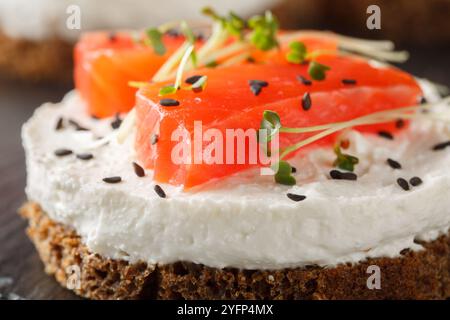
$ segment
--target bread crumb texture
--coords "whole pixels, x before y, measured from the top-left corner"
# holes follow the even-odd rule
[[[73,290],[77,295],[91,299],[444,299],[450,296],[450,239],[448,235],[442,236],[433,242],[421,243],[425,250],[418,251],[402,250],[402,255],[397,258],[383,258],[369,259],[354,265],[346,264],[331,268],[322,268],[318,266],[276,270],[241,270],[233,268],[217,269],[189,262],[178,262],[171,264],[151,266],[143,262],[131,264],[125,261],[108,259],[89,251],[74,230],[53,221],[43,212],[37,203],[28,202],[20,210],[21,215],[29,221],[27,232],[29,237],[36,247],[43,262],[47,273],[54,276],[62,286],[67,287],[71,276],[67,271],[76,266],[79,270],[79,286]],[[368,289],[367,281],[371,274],[366,271],[371,264],[380,267],[380,279],[381,289]]]

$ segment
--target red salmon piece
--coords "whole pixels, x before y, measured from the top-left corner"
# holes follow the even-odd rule
[[[203,133],[209,128],[217,129],[226,137],[226,129],[258,129],[264,110],[271,110],[278,113],[284,126],[289,127],[304,127],[348,120],[378,111],[387,110],[416,104],[421,94],[421,90],[412,76],[393,67],[377,68],[360,58],[329,55],[319,56],[317,61],[331,67],[324,81],[313,81],[312,85],[306,86],[297,80],[298,74],[308,78],[307,65],[275,64],[249,64],[220,68],[198,70],[194,73],[208,76],[207,88],[201,93],[183,90],[167,97],[179,101],[179,106],[165,107],[158,102],[163,98],[157,95],[163,83],[152,84],[138,92],[136,105],[137,123],[136,149],[139,161],[147,168],[154,170],[154,179],[159,182],[182,185],[187,189],[215,179],[225,177],[257,165],[248,163],[240,164],[180,164],[173,161],[172,152],[179,142],[171,139],[172,133],[178,128],[185,130],[191,136],[186,142],[194,155],[194,121],[202,121]],[[312,134],[280,134],[280,144],[282,148],[292,144]],[[268,82],[268,86],[263,88],[257,97],[251,92],[248,80],[263,80]],[[365,130],[395,130],[395,125],[389,123],[358,129]],[[312,104],[307,112],[302,107],[301,101],[305,92],[309,92]],[[357,84],[344,84],[341,79],[355,79]],[[331,143],[333,137],[329,137],[315,143]],[[158,142],[151,145],[152,135],[158,135]],[[210,142],[205,142],[202,147],[205,148]]]
[[[129,33],[119,32],[112,35],[106,32],[85,33],[75,47],[75,84],[76,88],[86,103],[91,114],[98,117],[108,117],[120,112],[126,112],[134,107],[136,90],[128,85],[129,81],[149,81],[167,59],[183,42],[185,38],[166,35],[162,38],[168,51],[163,55],[157,55],[151,47],[135,42]]]
[[[112,34],[105,32],[92,32],[84,34],[75,47],[75,86],[88,107],[89,112],[93,115],[99,117],[108,117],[120,112],[127,112],[134,107],[136,89],[129,86],[129,81],[149,81],[169,57],[184,41],[184,37],[165,35],[163,39],[167,52],[162,56],[155,53],[152,48],[134,41],[130,33],[120,32]],[[256,62],[273,63],[281,63],[286,62],[286,53],[289,49],[287,43],[281,46],[280,50],[273,50],[265,52],[255,50],[252,55]],[[331,38],[315,38],[311,36],[299,37],[310,50],[337,50],[337,43]],[[235,40],[229,39],[230,43]]]

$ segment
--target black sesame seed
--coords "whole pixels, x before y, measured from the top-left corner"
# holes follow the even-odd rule
[[[77,154],[76,157],[81,160],[90,160],[94,158],[92,154],[88,153],[85,153],[81,154]]]
[[[291,169],[291,170],[292,173],[296,173],[297,171],[297,169],[296,168],[292,166]]]
[[[111,127],[115,130],[119,128],[120,127],[122,123],[122,118],[121,120],[120,116],[118,112],[115,116],[115,120],[111,123]]]
[[[342,173],[340,171],[336,170],[332,170],[331,172],[330,170],[330,177],[333,179],[337,179],[335,180],[341,179]]]
[[[75,120],[71,119],[68,120],[68,121],[70,125],[74,126],[75,128],[79,126],[79,125]]]
[[[402,119],[398,119],[395,124],[396,128],[400,129],[404,127],[405,125],[405,121]]]
[[[268,82],[267,81],[259,80],[249,80],[248,82],[250,86],[255,85],[257,85],[261,87],[266,87],[268,86]]]
[[[175,38],[179,37],[181,35],[179,31],[175,29],[170,29],[165,33],[169,36]]]
[[[254,60],[256,59],[250,56],[245,60],[249,63],[255,63],[256,61]]]
[[[401,169],[402,167],[400,163],[390,158],[388,158],[387,161],[388,164],[391,168],[396,169]]]
[[[443,150],[444,149],[448,147],[450,147],[450,141],[446,141],[446,142],[439,143],[433,146],[432,150],[435,151]]]
[[[197,86],[199,87],[192,87],[192,90],[194,93],[198,93],[202,92],[204,88],[201,86]]]
[[[193,85],[194,84],[203,76],[201,75],[194,75],[190,77],[188,77],[185,81],[185,83]]]
[[[200,32],[196,35],[196,39],[200,41],[204,40],[205,39],[205,35],[202,33]]]
[[[409,248],[405,248],[401,250],[400,253],[401,255],[405,255],[409,253],[411,250]]]
[[[420,104],[426,104],[427,103],[427,99],[423,96],[422,96],[419,101]]]
[[[112,177],[108,177],[103,179],[104,182],[111,184],[113,184],[121,182],[122,180],[120,176],[114,176]]]
[[[263,88],[259,85],[253,84],[255,85],[250,85],[250,89],[252,93],[256,96],[257,96],[261,93],[262,89]]]
[[[394,138],[392,134],[390,132],[386,131],[379,131],[378,134],[380,137],[390,140],[393,140]]]
[[[287,193],[287,197],[292,200],[296,202],[302,201],[306,199],[306,196],[302,195],[299,195],[291,193]]]
[[[259,80],[249,80],[248,83],[249,83],[251,92],[256,96],[258,96],[261,92],[263,87],[267,87],[269,85],[267,81]]]
[[[88,131],[90,130],[84,127],[80,126],[75,129],[78,131]]]
[[[122,122],[122,120],[121,119],[118,119],[114,120],[112,123],[111,121],[111,126],[114,130],[119,128]]]
[[[411,185],[415,187],[420,185],[424,182],[420,179],[422,178],[416,177],[412,177],[414,178],[411,178],[409,182]]]
[[[354,85],[358,82],[354,79],[343,79],[341,80],[342,84],[347,85]]]
[[[61,157],[65,156],[70,155],[74,152],[73,151],[69,149],[57,149],[54,153],[56,156]]]
[[[343,172],[336,170],[331,170],[330,173],[330,177],[335,180],[355,180],[358,178],[357,175],[352,172]]]
[[[63,127],[63,121],[64,121],[62,117],[60,117],[57,122],[55,128],[55,130],[61,130]]]
[[[88,129],[84,127],[83,127],[74,120],[70,119],[68,120],[69,124],[71,124],[74,128],[75,126],[76,131],[87,131],[90,129]]]
[[[135,174],[139,177],[143,177],[145,176],[145,172],[143,168],[139,165],[137,163],[133,162],[133,166]]]
[[[346,180],[356,181],[357,179],[357,175],[355,173],[349,172],[345,172],[341,174],[341,179]]]
[[[166,198],[166,194],[162,188],[158,185],[155,185],[154,188],[155,191],[158,195],[159,196],[162,198]]]
[[[357,180],[357,175],[351,172],[343,172],[336,170],[331,170],[330,172],[330,176],[332,179],[339,180]]]
[[[179,101],[175,100],[176,99],[172,99],[166,98],[168,99],[161,99],[160,102],[161,105],[164,106],[168,107],[173,106],[178,106],[180,105]]]
[[[311,107],[312,101],[311,103],[311,98],[309,92],[305,92],[302,98],[302,106],[303,110],[308,111]]]
[[[151,143],[151,145],[153,145],[157,143],[159,139],[159,136],[157,134],[153,134],[151,137],[150,141]]]
[[[297,78],[297,80],[303,84],[303,85],[310,86],[312,83],[312,81],[300,75],[298,75]]]
[[[115,32],[110,32],[108,37],[110,42],[113,42],[117,40],[117,36]]]
[[[405,179],[401,178],[398,178],[397,181],[398,184],[402,189],[406,191],[410,190],[410,188],[408,183]]]

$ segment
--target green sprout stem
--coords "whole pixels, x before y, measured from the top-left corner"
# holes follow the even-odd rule
[[[174,86],[176,88],[180,88],[182,80],[183,73],[188,60],[193,52],[194,48],[194,45],[192,44],[189,46],[188,46],[180,62],[180,64],[177,71],[176,78]]]
[[[155,82],[161,82],[170,79],[168,76],[171,72],[174,67],[179,63],[190,44],[189,42],[184,42],[176,51],[163,65],[153,77],[152,80]]]
[[[432,113],[428,114],[421,113],[415,111],[430,109],[433,104],[427,104],[405,107],[377,112],[346,121],[331,123],[323,125],[299,128],[291,128],[283,127],[280,123],[278,133],[307,133],[320,131],[320,132],[285,148],[280,151],[280,160],[284,159],[290,154],[305,146],[310,144],[332,134],[351,127],[384,123],[390,122],[400,118],[411,119],[418,118],[441,121],[450,122],[450,116],[444,113],[437,115]],[[446,103],[450,101],[450,96],[440,101],[442,103]],[[272,117],[272,120],[275,113],[271,111]]]

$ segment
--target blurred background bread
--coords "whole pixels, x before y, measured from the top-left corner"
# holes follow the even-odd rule
[[[21,80],[34,83],[39,82],[54,82],[66,84],[72,82],[72,73],[73,63],[72,58],[73,44],[57,38],[47,39],[39,42],[22,39],[11,38],[0,32],[0,78]]]
[[[310,28],[329,29],[337,32],[361,37],[390,39],[401,45],[410,46],[417,46],[438,47],[450,45],[450,0],[286,0],[275,6],[274,11],[282,22],[284,28]],[[381,10],[381,30],[367,30],[366,25],[366,20],[369,15],[365,12],[370,5],[378,5]]]

